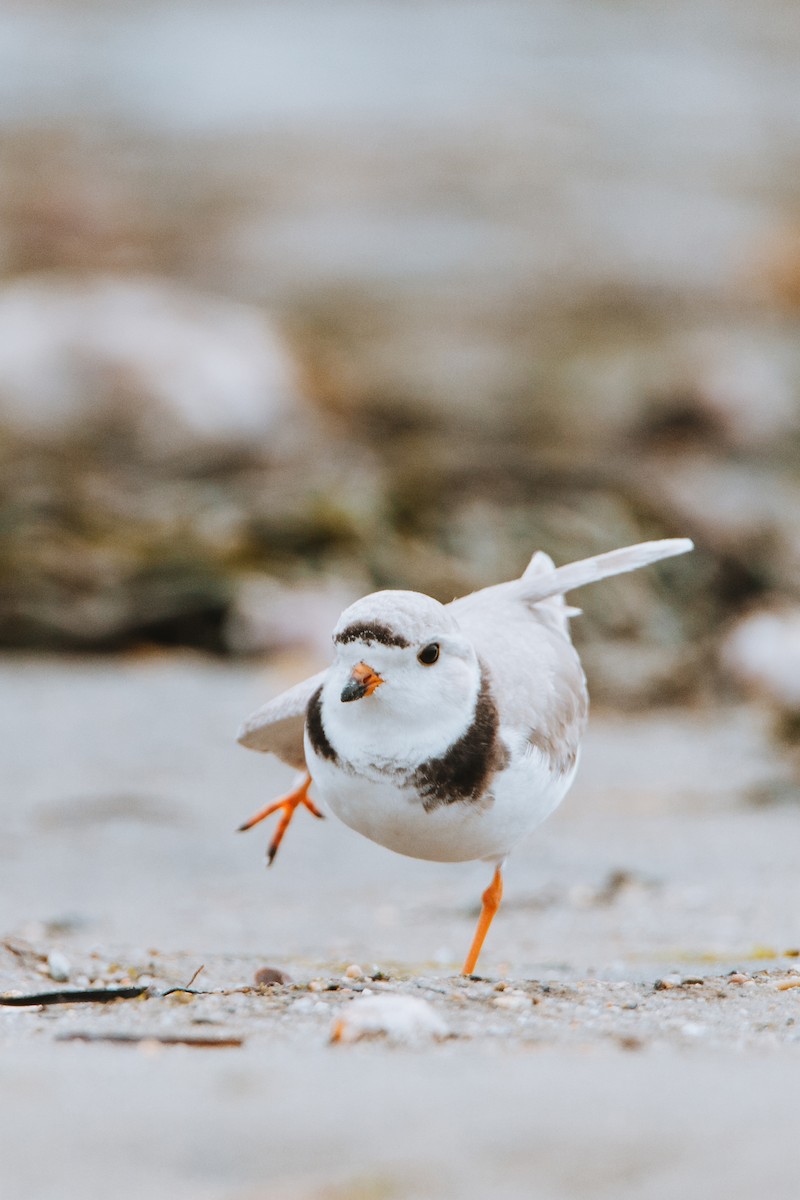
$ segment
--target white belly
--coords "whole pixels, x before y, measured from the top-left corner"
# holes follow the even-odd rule
[[[355,775],[318,756],[307,746],[307,759],[314,783],[314,792],[347,826],[393,851],[416,858],[438,861],[498,860],[504,858],[516,844],[551,814],[567,793],[576,771],[556,776],[537,750],[516,760],[493,779],[488,794],[478,801],[458,801],[426,812],[415,792],[382,780]]]

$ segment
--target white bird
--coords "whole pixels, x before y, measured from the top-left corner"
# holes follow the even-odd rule
[[[587,583],[633,570],[694,548],[690,539],[669,539],[636,545],[556,568],[548,555],[538,551],[520,579],[489,587],[445,605],[419,592],[385,590],[364,597],[343,612],[332,634],[335,656],[332,666],[274,698],[245,721],[237,739],[248,748],[272,753],[304,773],[294,789],[244,823],[244,831],[278,810],[282,815],[267,854],[270,864],[298,805],[322,816],[308,795],[313,780],[315,792],[347,826],[404,856],[439,861],[483,860],[495,866],[492,881],[483,895],[482,912],[462,973],[471,975],[502,896],[502,865],[513,847],[555,810],[573,783],[589,706],[585,677],[569,631],[569,617],[579,612],[566,606],[563,594]]]

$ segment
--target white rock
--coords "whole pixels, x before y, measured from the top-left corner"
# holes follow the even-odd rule
[[[48,953],[47,964],[47,973],[52,980],[59,982],[64,982],[69,980],[71,971],[71,965],[67,958],[59,951],[55,950]]]
[[[110,433],[140,454],[156,460],[250,452],[271,438],[297,393],[292,361],[276,330],[258,310],[219,297],[198,293],[168,280],[146,277],[40,275],[21,278],[0,289],[0,427],[13,436],[41,444],[57,444],[70,437],[104,439]]]
[[[724,641],[721,650],[722,664],[736,680],[750,690],[763,696],[779,708],[793,712],[800,712],[800,606],[778,606],[755,611],[738,621]]]
[[[408,1044],[447,1036],[448,1030],[443,1020],[428,1002],[416,997],[384,994],[365,997],[349,1003],[337,1014],[332,1027],[331,1040],[335,1042],[355,1042],[365,1038],[384,1036],[393,1041]]]
[[[794,392],[793,379],[797,369],[797,349],[795,337],[767,329],[738,328],[730,330],[705,330],[688,338],[684,347],[690,368],[684,381],[690,396],[694,392],[696,404],[719,422],[731,443],[744,447],[765,446],[797,430],[798,414]]]

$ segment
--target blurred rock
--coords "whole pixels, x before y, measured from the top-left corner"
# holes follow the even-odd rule
[[[281,583],[278,579],[254,576],[236,582],[223,633],[226,643],[233,654],[272,653],[299,650],[324,663],[330,661],[332,631],[343,609],[371,590],[369,580],[355,571],[353,576],[341,581],[322,578],[293,585]]]
[[[298,399],[293,359],[277,331],[258,310],[161,279],[134,276],[43,274],[19,278],[0,289],[0,429],[7,440],[40,447],[87,444],[103,455],[197,466],[236,458],[260,458],[268,451]]]
[[[632,472],[639,488],[661,512],[669,515],[670,523],[689,536],[698,537],[714,555],[736,561],[742,570],[757,580],[761,588],[777,585],[800,587],[800,537],[795,516],[800,509],[800,476],[794,468],[778,462],[732,460],[688,450],[680,455],[673,453],[644,456]]]
[[[556,371],[560,395],[563,433],[582,441],[587,436],[613,444],[615,438],[630,439],[632,434],[653,445],[680,447],[698,445],[758,452],[800,435],[800,349],[796,323],[731,310],[716,324],[684,314],[632,311],[626,318],[604,311],[598,303],[595,307],[592,334],[566,353]],[[579,429],[570,434],[566,421],[579,421]],[[592,328],[591,311],[585,312],[582,322]]]
[[[686,340],[687,374],[683,391],[700,418],[705,417],[719,428],[725,441],[731,446],[747,450],[758,450],[774,446],[786,437],[796,437],[800,431],[800,348],[796,325],[761,328],[757,326],[700,331]],[[673,390],[680,394],[681,390],[673,385]]]
[[[723,641],[720,653],[722,665],[738,683],[749,691],[765,699],[776,709],[794,717],[800,716],[800,606],[776,602],[772,606],[760,608],[737,621]]]

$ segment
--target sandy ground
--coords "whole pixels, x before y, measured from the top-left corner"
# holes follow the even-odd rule
[[[235,826],[289,780],[289,771],[232,743],[238,720],[285,682],[275,674],[192,658],[143,657],[88,662],[5,659],[0,690],[5,768],[0,856],[0,989],[8,993],[139,983],[146,995],[113,1003],[0,1008],[0,1068],[6,1105],[0,1132],[3,1195],[40,1200],[103,1196],[212,1200],[384,1200],[432,1197],[626,1198],[795,1196],[800,1109],[800,804],[766,738],[763,717],[750,709],[625,717],[594,715],[578,783],[566,804],[509,863],[504,903],[474,980],[456,974],[471,936],[486,867],[423,864],[391,855],[329,819],[323,825],[300,813],[271,871],[263,870],[264,831],[235,836]],[[413,994],[430,1005],[442,1023],[442,1037],[330,1044],[331,1028],[366,998]],[[255,989],[254,972],[265,965],[281,970],[292,980],[278,987]],[[45,960],[54,954],[68,960],[69,981],[54,983]],[[202,964],[193,992],[162,993],[186,984]],[[237,1044],[165,1045],[165,1038]]]

